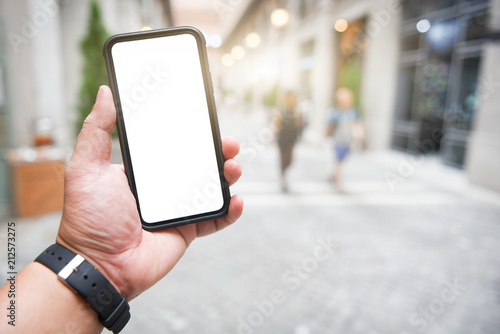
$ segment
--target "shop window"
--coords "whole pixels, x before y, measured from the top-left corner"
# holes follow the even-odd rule
[[[471,129],[473,124],[474,114],[479,102],[477,95],[479,69],[480,67],[480,56],[467,58],[462,60],[459,66],[460,76],[460,82],[457,93],[454,98],[454,101],[445,116],[446,126],[444,130],[444,134],[442,154],[443,161],[448,164],[459,167],[463,165],[465,159],[468,134]]]
[[[422,78],[420,85],[420,95],[418,103],[418,113],[422,116],[432,114],[438,117],[442,117],[446,104],[450,66],[448,62],[439,61],[438,59],[430,59],[424,67],[423,65]]]
[[[396,108],[396,112],[395,116],[397,120],[407,121],[411,121],[412,110],[414,98],[414,94],[416,81],[416,67],[412,66],[400,69],[399,74],[397,91]]]
[[[450,60],[453,54],[459,31],[456,18],[448,21],[440,22],[435,23],[430,30],[426,35],[428,45],[430,54],[434,57],[437,57],[444,60]]]
[[[401,43],[402,58],[399,73],[393,134],[393,147],[409,149],[415,143],[421,146],[431,140],[435,144],[432,151],[439,151],[444,162],[456,166],[463,166],[470,132],[473,126],[474,114],[478,107],[477,89],[479,84],[479,72],[483,43],[488,33],[489,16],[486,9],[489,0],[402,0],[404,21],[401,26],[403,32]],[[414,33],[416,23],[423,18],[430,18],[432,25],[431,29],[425,34]]]
[[[460,142],[453,143],[455,142],[445,142],[446,146],[442,151],[442,157],[445,163],[453,166],[460,167],[462,166],[465,159],[466,150],[464,144]]]
[[[398,134],[394,134],[392,143],[392,147],[398,149],[405,151],[407,150],[409,142],[409,139],[407,135],[405,134],[400,135]]]
[[[429,0],[431,1],[427,1],[427,12],[431,12],[451,7],[459,3],[459,0]]]
[[[470,18],[466,22],[466,35],[465,37],[466,41],[476,40],[484,38],[486,36],[488,28],[488,15],[484,13]]]
[[[423,15],[423,7],[424,1],[420,0],[402,0],[401,3],[403,7],[403,19],[406,20],[413,19],[419,17]]]
[[[455,111],[452,124],[456,128],[470,130],[472,127],[473,117],[474,113],[478,106],[479,102],[477,91],[479,71],[480,61],[480,57],[474,57],[472,58],[464,59],[461,68],[461,75],[460,88],[458,98],[458,107]]]
[[[418,50],[420,47],[420,40],[421,34],[417,33],[412,33],[414,34],[408,35],[403,37],[401,47],[402,51],[409,51]]]
[[[465,2],[471,5],[482,4],[487,3],[490,1],[488,0],[465,0]]]

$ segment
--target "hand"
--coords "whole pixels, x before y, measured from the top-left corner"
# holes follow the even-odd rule
[[[153,233],[142,230],[135,199],[130,190],[123,166],[110,164],[111,148],[112,142],[111,135],[115,128],[116,114],[111,91],[107,86],[101,86],[93,110],[86,120],[78,137],[74,151],[66,171],[64,208],[56,242],[84,256],[100,270],[129,301],[153,285],[167,274],[182,256],[189,245],[196,237],[207,235],[222,229],[236,221],[242,213],[243,203],[241,196],[232,196],[228,213],[224,218],[179,227]],[[234,158],[239,150],[239,143],[234,138],[223,138],[222,143],[223,153],[226,160],[224,167],[225,176],[230,185],[237,181],[241,174],[241,166]]]

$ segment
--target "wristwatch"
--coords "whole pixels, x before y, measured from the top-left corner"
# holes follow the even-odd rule
[[[84,298],[91,307],[95,310],[102,325],[114,333],[119,333],[125,326],[130,318],[130,307],[126,300],[109,281],[108,279],[93,266],[83,257],[58,244],[53,244],[38,256],[35,260],[48,268],[57,274],[59,279],[74,292]]]

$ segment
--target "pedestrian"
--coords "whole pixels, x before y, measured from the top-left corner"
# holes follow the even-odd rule
[[[304,97],[299,98],[298,101],[297,105],[297,109],[300,115],[301,119],[298,136],[299,141],[306,128],[309,124],[309,119],[313,112],[314,107],[312,101],[306,97],[302,96]]]
[[[352,145],[356,142],[362,142],[364,139],[364,131],[359,119],[358,113],[354,106],[354,94],[347,88],[341,88],[336,91],[335,97],[337,106],[330,109],[328,119],[327,136],[333,136],[334,144],[334,151],[336,163],[330,180],[334,182],[341,193],[343,191],[340,180],[344,162],[350,151]]]
[[[284,96],[282,106],[279,111],[275,116],[274,121],[275,130],[277,135],[277,142],[280,153],[280,173],[281,187],[283,192],[288,192],[288,185],[286,177],[286,173],[292,162],[293,154],[293,150],[299,134],[300,127],[302,123],[300,114],[297,110],[297,98],[294,92],[290,91],[287,91]]]

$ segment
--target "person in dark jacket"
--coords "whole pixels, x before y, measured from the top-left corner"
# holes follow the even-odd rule
[[[280,160],[281,164],[280,168],[281,174],[281,185],[283,193],[288,191],[288,186],[286,178],[286,172],[291,164],[293,156],[293,150],[298,137],[301,124],[301,116],[297,109],[297,96],[291,91],[287,91],[283,100],[283,105],[280,109],[279,113],[275,116],[274,123],[277,135],[277,142],[280,153]]]

